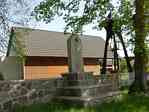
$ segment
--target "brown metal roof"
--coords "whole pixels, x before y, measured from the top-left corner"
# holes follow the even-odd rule
[[[44,31],[45,30],[30,30],[26,32],[28,33],[21,33],[24,34],[20,36],[23,36],[19,38],[22,38],[25,45],[25,54],[28,56],[46,56],[63,57],[67,57],[67,39],[70,35],[71,34],[66,34],[65,36],[63,32],[62,32]],[[93,36],[83,35],[84,36],[80,36],[82,40],[83,48],[83,57],[99,57],[99,58],[103,57],[104,50],[104,46],[105,42],[101,37],[97,37]],[[15,32],[25,32],[24,28],[15,28]],[[112,53],[109,53],[108,56],[109,57],[111,58],[112,57]]]

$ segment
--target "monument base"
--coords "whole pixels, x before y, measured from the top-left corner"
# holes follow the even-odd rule
[[[113,96],[118,94],[117,89],[113,88],[113,84],[111,82],[109,83],[107,82],[103,84],[99,82],[99,80],[94,77],[91,72],[85,72],[81,73],[68,73],[62,74],[63,78],[63,86],[61,88],[57,88],[57,92],[56,96],[54,100],[57,102],[67,104],[74,105],[85,106],[94,105],[101,102],[109,97]]]

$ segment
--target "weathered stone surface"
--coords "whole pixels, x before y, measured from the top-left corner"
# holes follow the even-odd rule
[[[102,82],[98,80],[90,73],[85,73],[81,72],[83,73],[71,73],[63,74],[64,79],[62,87],[58,88],[57,93],[57,97],[55,97],[55,101],[62,103],[64,103],[72,105],[81,105],[83,106],[94,105],[94,104],[103,102],[104,99],[108,97],[111,97],[111,95],[117,95],[115,94],[111,94],[118,91],[118,85],[117,80],[111,79],[113,80],[105,80],[105,81],[101,83]]]
[[[67,40],[67,47],[68,51],[67,49],[68,54],[68,58],[69,72],[75,73],[73,72],[75,72],[79,73],[84,72],[83,64],[82,53],[82,45],[81,40],[78,35],[74,34],[70,35],[72,36]]]
[[[49,79],[45,80],[24,80],[4,81],[0,81],[0,112],[10,112],[12,108],[16,106],[14,105],[29,105],[33,103],[47,102],[51,100],[54,96],[56,92],[56,88],[61,87],[62,85],[62,80],[60,79]]]
[[[51,101],[54,101],[51,99],[61,97],[61,99],[58,99],[62,101],[65,98],[69,96],[69,101],[67,98],[65,101],[70,104],[72,103],[70,102],[77,102],[81,104],[82,103],[87,99],[93,99],[86,102],[84,104],[84,105],[91,104],[91,102],[98,102],[97,97],[96,96],[100,97],[98,99],[104,99],[107,93],[107,97],[110,92],[117,91],[118,87],[119,86],[114,86],[118,84],[115,80],[113,81],[105,81],[103,84],[99,83],[99,81],[90,75],[92,73],[85,73],[85,78],[83,75],[83,78],[78,80],[78,74],[76,77],[73,73],[69,78],[69,76],[64,78],[65,79],[57,79],[37,80],[28,80],[0,81],[0,112],[11,112],[11,111],[15,105],[29,105],[35,103],[43,103]],[[71,101],[72,96],[74,97],[78,97],[74,100],[76,101]],[[81,98],[81,100],[77,100],[80,98]],[[63,95],[63,99],[62,98]]]
[[[3,109],[6,110],[11,108],[12,106],[12,101],[10,100],[3,103]]]

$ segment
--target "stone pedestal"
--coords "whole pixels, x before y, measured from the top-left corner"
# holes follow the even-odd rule
[[[107,82],[103,84],[99,83],[97,79],[93,76],[91,72],[85,72],[83,73],[69,73],[63,74],[63,86],[61,88],[57,88],[57,92],[56,96],[54,100],[55,101],[59,103],[62,103],[70,105],[88,106],[90,106],[94,105],[98,103],[100,103],[107,98],[112,96],[118,94],[117,91],[113,86],[111,82],[109,83]]]

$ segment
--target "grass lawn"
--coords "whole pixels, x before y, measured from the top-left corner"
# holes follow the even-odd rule
[[[125,95],[120,96],[114,100],[108,103],[104,103],[100,105],[98,105],[94,107],[80,108],[82,107],[71,107],[66,105],[50,104],[35,104],[28,107],[17,107],[16,111],[14,112],[149,112],[149,97],[141,95],[137,96],[128,96],[127,94],[123,94]]]

